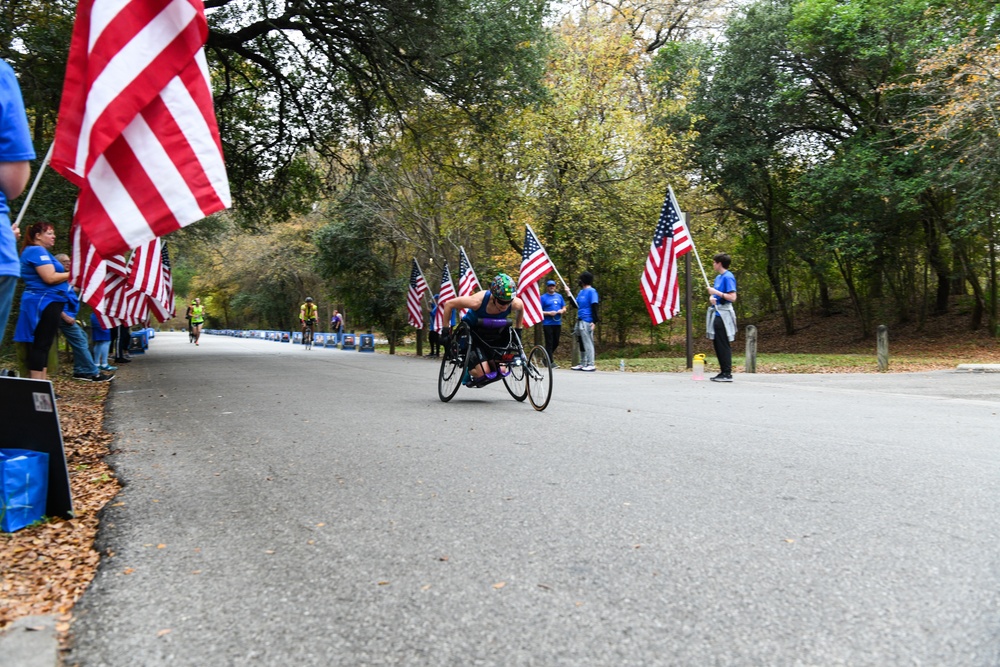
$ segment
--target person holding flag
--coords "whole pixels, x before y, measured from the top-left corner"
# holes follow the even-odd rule
[[[543,327],[545,348],[549,355],[550,361],[554,360],[554,355],[559,343],[561,332],[561,317],[567,310],[564,298],[557,291],[557,281],[549,279],[546,283],[546,292],[540,295],[540,301],[543,318]],[[559,368],[553,361],[552,368]]]
[[[737,300],[737,290],[736,279],[730,270],[731,258],[727,253],[718,253],[713,258],[713,267],[717,274],[713,286],[707,288],[711,305],[708,311],[706,327],[707,337],[713,340],[713,345],[720,367],[720,373],[709,379],[716,382],[732,382],[732,362],[731,341],[735,339],[737,328],[735,312],[732,304]]]
[[[28,122],[19,85],[13,69],[4,61],[0,61],[0,339],[6,329],[14,298],[16,285],[21,272],[21,266],[17,248],[17,240],[20,234],[19,226],[10,222],[8,201],[21,195],[27,185],[30,175],[30,161],[36,157],[31,140]],[[16,374],[5,369],[0,375]]]

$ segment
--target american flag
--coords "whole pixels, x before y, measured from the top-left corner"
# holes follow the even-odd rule
[[[531,228],[527,225],[525,236],[520,273],[516,295],[524,302],[523,327],[529,327],[543,320],[539,294],[538,281],[550,272],[556,269]]]
[[[649,252],[641,282],[642,295],[654,325],[670,319],[680,311],[680,303],[677,268],[678,258],[691,251],[693,246],[689,233],[682,220],[681,213],[672,189],[668,187],[668,192],[664,201]]]
[[[203,48],[208,30],[202,0],[160,0],[153,2],[110,0],[80,0],[73,30],[51,164],[58,171],[81,188],[75,218],[102,257],[124,252],[230,206],[231,200],[212,100],[207,63]]]
[[[465,252],[463,247],[460,246],[460,258],[459,283],[458,296],[466,296],[474,294],[478,292],[482,289],[475,272]],[[463,316],[468,309],[463,309],[459,316]]]
[[[428,291],[428,285],[415,258],[412,262],[411,274],[410,276],[406,302],[409,324],[418,329],[423,328],[423,314],[421,300],[422,296]]]
[[[175,298],[172,286],[172,275],[167,245],[164,240],[161,244],[160,258],[162,275],[159,292],[154,296],[149,296],[148,303],[150,310],[161,323],[173,318],[176,313]]]
[[[451,324],[443,321],[443,307],[446,302],[457,297],[456,292],[451,277],[448,262],[445,260],[443,268],[438,298],[438,306],[435,313],[435,319],[431,326],[434,330],[439,331],[444,327]]]

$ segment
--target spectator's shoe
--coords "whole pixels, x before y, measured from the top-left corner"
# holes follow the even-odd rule
[[[122,357],[116,357],[114,360],[116,364],[130,363],[131,359],[126,358]]]
[[[95,381],[96,376],[91,374],[85,373],[74,373],[73,378],[76,380],[90,382]]]
[[[719,373],[719,374],[709,379],[714,382],[733,382],[732,374],[727,374]]]
[[[581,368],[580,370],[586,372],[592,372],[596,371],[596,367],[592,365],[588,365]]]
[[[105,374],[100,372],[92,377],[92,381],[97,382],[109,382],[115,378],[115,374]]]
[[[553,362],[552,364],[551,362],[550,368],[555,369],[557,369],[561,367],[557,364]]]
[[[99,366],[100,371],[101,370],[110,372],[118,370],[118,367],[109,365],[105,365],[103,366]]]
[[[573,366],[569,369],[572,370],[579,371],[584,369],[583,365],[576,365],[574,366]]]
[[[0,369],[0,377],[19,377],[19,372],[15,369]]]

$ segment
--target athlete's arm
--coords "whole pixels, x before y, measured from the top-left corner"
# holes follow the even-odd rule
[[[442,322],[445,322],[445,328],[450,326],[452,311],[456,309],[471,308],[477,308],[482,301],[482,297],[483,291],[476,294],[459,297],[446,301],[443,305],[439,306],[442,310]]]

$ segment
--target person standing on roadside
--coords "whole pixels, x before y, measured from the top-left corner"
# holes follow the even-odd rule
[[[599,321],[599,296],[597,291],[593,286],[593,274],[587,270],[579,275],[578,283],[581,289],[576,298],[576,303],[578,310],[574,335],[581,350],[581,363],[570,369],[591,372],[596,370],[595,362],[594,331],[596,325]]]
[[[20,231],[10,220],[8,202],[22,194],[30,178],[30,161],[36,157],[31,140],[28,122],[19,85],[13,69],[4,61],[0,60],[0,342],[4,336],[11,311],[17,282],[21,272],[21,264],[17,248]],[[16,375],[16,372],[2,369],[0,375]]]
[[[554,354],[559,344],[561,332],[561,317],[567,310],[563,296],[556,291],[556,280],[547,280],[546,285],[546,291],[540,295],[540,303],[543,316],[543,327],[545,348],[548,353],[553,368],[559,368],[554,362]]]
[[[341,334],[343,331],[343,319],[341,315],[337,309],[333,309],[330,324],[330,333]]]
[[[429,350],[428,358],[438,357],[440,349],[440,336],[439,332],[434,325],[438,308],[440,307],[438,302],[439,294],[434,294],[431,300],[432,304],[429,313],[429,330],[428,335],[430,351]]]
[[[725,253],[717,253],[713,259],[713,267],[717,274],[713,287],[708,288],[710,304],[707,316],[706,329],[707,337],[713,340],[713,345],[720,367],[720,373],[709,379],[716,382],[732,382],[732,360],[731,343],[735,338],[737,330],[735,311],[732,304],[736,301],[737,295],[736,279],[730,270],[731,257]]]
[[[65,284],[69,278],[69,273],[51,252],[56,240],[56,234],[52,224],[45,222],[36,222],[27,228],[20,260],[21,276],[26,286],[21,297],[19,313],[13,341],[28,343],[28,367],[31,379],[46,380],[49,352],[58,331],[61,315],[68,298]]]

